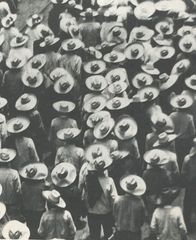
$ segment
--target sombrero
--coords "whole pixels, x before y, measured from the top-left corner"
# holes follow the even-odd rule
[[[64,163],[60,163],[55,166],[51,173],[51,177],[53,184],[59,187],[66,187],[71,185],[75,180],[77,176],[76,169],[73,165],[69,163],[63,162]]]
[[[106,77],[104,77],[101,75],[93,75],[89,77],[88,77],[85,82],[86,85],[89,90],[93,91],[100,92],[106,88],[107,86],[107,82],[105,78]]]
[[[168,75],[165,73],[161,74],[160,74],[158,78],[158,79],[160,82],[160,91],[164,91],[168,89],[174,85],[177,81],[179,77],[179,75],[178,74],[174,74]]]
[[[22,46],[26,43],[27,43],[27,42],[29,38],[27,35],[19,34],[17,36],[13,38],[10,42],[10,46],[13,48],[21,47]]]
[[[59,67],[55,68],[50,74],[50,79],[54,82],[55,82],[62,77],[68,75],[70,75],[68,71],[66,69]]]
[[[46,37],[45,37],[43,41],[40,43],[40,47],[42,48],[52,46],[57,43],[60,39],[60,38],[54,36],[54,35],[50,35]]]
[[[125,61],[125,55],[123,53],[115,51],[113,51],[104,55],[103,60],[107,63],[120,63],[124,61]]]
[[[29,127],[30,123],[30,122],[27,118],[23,117],[17,117],[10,119],[7,123],[7,129],[9,133],[13,133],[15,134],[20,133],[24,131]]]
[[[97,0],[97,4],[101,7],[104,7],[109,5],[113,3],[114,0]]]
[[[188,88],[194,90],[196,90],[196,74],[194,74],[189,77],[185,79],[185,83]]]
[[[178,74],[178,75],[182,74],[188,70],[191,64],[190,60],[188,59],[183,59],[179,61],[173,66],[171,73],[171,75],[174,74]]]
[[[29,19],[27,19],[26,23],[28,27],[34,28],[32,27],[34,27],[40,23],[42,22],[43,18],[41,15],[37,14],[33,14]]]
[[[127,157],[130,153],[129,151],[121,150],[114,150],[116,151],[112,151],[110,155],[114,162],[115,161],[121,160]]]
[[[129,106],[130,104],[131,102],[132,104],[132,99],[127,98],[123,97],[115,97],[113,98],[109,100],[108,100],[106,105],[107,109],[112,110],[120,110]]]
[[[96,159],[100,157],[103,157],[105,159],[110,156],[110,150],[107,146],[100,143],[94,143],[92,144],[86,148],[85,153],[85,159],[89,162],[93,162],[95,158]]]
[[[20,57],[18,56],[9,56],[6,60],[6,64],[9,69],[18,69],[22,68],[25,64],[25,58],[21,56]]]
[[[136,121],[131,117],[128,115],[122,115],[121,117],[120,115],[119,121],[118,119],[114,128],[114,132],[117,138],[121,140],[127,140],[132,138],[136,136],[138,129]]]
[[[25,86],[32,88],[37,88],[42,85],[42,84],[44,80],[44,78],[41,72],[37,69],[30,69],[28,70],[23,72],[22,77],[22,81]]]
[[[155,113],[151,115],[150,119],[152,123],[154,128],[157,129],[165,129],[163,130],[167,133],[171,133],[174,132],[174,124],[171,118],[167,115],[161,112],[159,113],[155,112]]]
[[[80,16],[85,17],[91,17],[92,16],[93,17],[98,16],[98,12],[93,10],[92,8],[87,8],[86,11],[80,13]]]
[[[165,35],[171,35],[173,33],[174,29],[174,24],[172,18],[167,17],[163,19],[162,19],[157,22],[155,26],[155,30],[159,33]]]
[[[178,109],[182,109],[189,108],[193,103],[193,98],[189,93],[184,91],[183,93],[182,91],[182,93],[178,95],[174,95],[170,98],[170,102],[171,106]]]
[[[127,82],[127,74],[125,69],[123,68],[116,68],[111,70],[106,74],[106,76],[105,77],[109,85],[110,84],[111,84],[117,81],[122,81]]]
[[[157,57],[157,58],[162,59],[169,59],[174,56],[175,52],[175,48],[171,46],[163,46],[161,47],[157,47],[155,53]]]
[[[143,87],[151,85],[153,82],[153,77],[150,75],[146,73],[142,72],[138,73],[137,73],[132,80],[132,85],[137,89],[139,89]]]
[[[89,74],[97,75],[103,73],[106,69],[106,65],[104,61],[100,60],[95,60],[88,62],[85,64],[84,65],[84,71]]]
[[[157,45],[162,46],[172,46],[173,42],[174,41],[170,38],[165,38],[165,36],[161,34],[157,34],[157,35],[153,37],[153,39]]]
[[[96,139],[104,139],[112,130],[115,124],[115,121],[111,118],[109,118],[97,124],[94,129],[93,133]]]
[[[8,102],[6,98],[0,97],[0,109],[4,108],[7,104]]]
[[[26,93],[22,95],[16,100],[15,107],[18,111],[29,111],[33,109],[34,109],[37,104],[37,97],[33,94]]]
[[[90,99],[85,102],[83,107],[86,112],[90,113],[97,112],[103,110],[106,104],[106,99],[103,95],[99,94],[101,95],[95,95],[90,98]]]
[[[155,6],[156,10],[160,11],[161,12],[168,12],[171,8],[172,1],[164,0],[159,0],[159,1],[155,3]]]
[[[182,26],[182,27],[178,29],[177,34],[178,36],[182,37],[188,34],[192,34],[193,32],[193,26],[185,25]]]
[[[47,178],[48,174],[48,170],[47,166],[43,163],[30,163],[23,167],[19,170],[19,173],[22,178],[34,180],[43,180]]]
[[[16,151],[14,149],[6,148],[1,148],[0,151],[0,163],[6,163],[10,162],[14,160],[16,156]]]
[[[79,49],[85,46],[84,45],[84,44],[81,40],[77,39],[72,39],[74,38],[63,41],[63,42],[61,46],[63,50],[67,52],[71,52]]]
[[[107,119],[110,119],[111,115],[108,111],[100,111],[98,112],[97,112],[90,114],[88,118],[86,123],[88,127],[93,128],[99,123],[104,122],[102,121],[107,121]]]
[[[75,108],[75,103],[68,101],[61,100],[63,101],[58,101],[52,104],[53,107],[55,111],[56,111],[60,113],[68,113],[72,112]]]
[[[110,29],[108,33],[107,40],[109,42],[115,42],[120,44],[120,43],[124,42],[127,38],[127,30],[122,26],[114,26],[111,28]]]
[[[81,132],[81,130],[77,128],[66,128],[59,130],[57,133],[57,138],[64,141],[65,140],[73,139],[77,137]]]
[[[134,14],[137,19],[142,20],[147,20],[151,19],[151,17],[155,12],[156,11],[155,4],[151,1],[145,1],[136,6],[136,8],[134,10]]]
[[[182,0],[172,0],[171,3],[170,8],[171,6],[170,11],[170,12],[181,13],[186,13],[187,7],[186,2],[185,2]]]
[[[165,152],[164,150],[157,149],[153,149],[151,150],[150,150],[146,152],[145,153],[143,157],[146,163],[147,162],[149,164],[154,166],[155,165],[162,165],[166,164],[169,160],[168,156]]]
[[[116,94],[120,94],[126,90],[128,86],[126,82],[122,81],[117,81],[113,83],[108,86],[108,91],[113,94],[118,95]]]
[[[30,237],[30,231],[26,224],[22,223],[17,220],[9,220],[4,226],[2,230],[2,235],[4,239],[15,239],[28,240]]]
[[[177,135],[175,134],[168,134],[165,132],[162,133],[158,135],[158,139],[153,145],[153,147],[158,147],[164,145],[173,141],[177,138]]]
[[[151,101],[157,98],[159,94],[159,90],[157,88],[149,86],[145,86],[147,87],[144,87],[138,90],[137,94],[136,95],[140,103],[141,102],[146,102]]]
[[[9,13],[8,15],[4,17],[1,21],[1,23],[4,28],[8,28],[13,25],[17,18],[17,14],[13,14]]]
[[[146,62],[148,63],[144,63],[141,67],[142,70],[147,73],[151,75],[159,75],[160,73],[159,69],[154,67],[154,63],[152,62]]]
[[[31,68],[40,70],[41,69],[42,69],[46,62],[46,55],[44,54],[40,54],[33,56],[28,62],[28,64]]]
[[[136,175],[128,175],[128,176],[121,178],[120,183],[121,188],[126,192],[135,196],[140,196],[144,194],[146,190],[146,185],[143,179],[140,177]]]
[[[42,194],[43,196],[47,201],[48,202],[51,204],[60,208],[64,208],[66,207],[66,203],[64,201],[61,197],[60,193],[58,191],[54,190],[49,191],[47,190],[48,191],[43,191]]]
[[[192,34],[188,34],[184,36],[180,39],[179,43],[179,47],[181,51],[186,53],[190,53],[196,50],[196,42],[195,38]]]
[[[63,76],[58,80],[54,83],[54,91],[59,94],[66,94],[68,93],[74,88],[75,82],[74,78],[70,75],[71,76],[66,77],[68,76]]]
[[[146,41],[150,40],[153,36],[154,34],[154,30],[151,29],[145,26],[140,26],[138,27],[134,27],[131,32],[131,35],[133,39],[140,41]]]
[[[140,43],[139,43],[135,42],[137,43],[132,43],[127,45],[125,49],[125,52],[124,53],[127,59],[131,60],[135,59],[139,59],[143,57],[144,53],[144,48],[142,44]]]

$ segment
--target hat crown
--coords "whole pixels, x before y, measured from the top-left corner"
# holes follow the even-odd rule
[[[4,152],[2,152],[1,154],[0,152],[0,156],[1,160],[4,160],[5,161],[9,159],[9,154]]]
[[[98,101],[95,100],[91,102],[91,108],[93,109],[97,109],[100,105],[101,103]]]
[[[77,26],[73,26],[72,31],[73,34],[75,35],[79,34],[79,27]]]
[[[99,147],[94,151],[92,153],[92,157],[95,159],[102,156],[102,152],[100,148]]]
[[[131,49],[131,54],[133,57],[137,57],[137,56],[139,53],[139,49],[137,48],[133,49]]]
[[[26,171],[27,177],[32,178],[36,175],[37,171],[37,168],[33,167],[32,167],[28,169],[27,167]]]
[[[195,77],[191,79],[191,85],[196,86],[196,76],[193,76]]]
[[[161,83],[164,83],[168,81],[169,77],[166,73],[162,73],[164,74],[159,75],[159,80],[160,78]]]
[[[180,107],[181,105],[181,107],[185,105],[186,103],[186,99],[184,97],[180,97],[177,102]]]
[[[151,158],[151,164],[157,164],[160,160],[160,159],[159,155],[155,153]]]
[[[100,89],[102,84],[100,80],[101,79],[94,79],[94,80],[91,85],[93,86],[91,87],[94,87],[96,89]]]
[[[67,43],[67,47],[69,50],[73,50],[76,46],[76,45],[74,41],[70,41]]]
[[[63,167],[59,173],[57,173],[58,178],[61,179],[65,179],[68,175],[68,170],[67,170],[64,168]]]
[[[48,35],[50,36],[46,36],[44,39],[45,45],[47,45],[48,46],[52,44],[54,40],[54,36],[52,35]]]
[[[60,89],[64,91],[68,89],[70,87],[70,83],[67,81],[62,81],[58,84],[60,85]]]
[[[144,95],[145,98],[149,100],[151,100],[152,99],[154,95],[153,96],[153,92],[145,92]]]
[[[132,179],[132,180],[128,182],[127,180],[126,184],[126,188],[131,191],[136,189],[138,185],[137,184],[136,180],[134,179]]]
[[[21,96],[21,104],[25,105],[26,104],[30,102],[31,100],[28,95],[29,94],[23,94],[25,95]]]
[[[167,122],[165,118],[159,117],[156,122],[156,124],[155,122],[156,127],[160,128],[159,127],[161,128],[166,126]]]
[[[122,132],[126,132],[129,128],[130,126],[128,122],[124,121],[122,121],[122,122],[119,126],[120,131]]]
[[[60,110],[67,111],[68,111],[69,108],[67,104],[65,103],[60,103],[60,107],[59,105]]]
[[[24,40],[24,36],[21,34],[19,34],[16,38],[16,43],[22,43]]]
[[[118,58],[118,57],[116,53],[111,53],[110,56],[111,57],[109,57],[112,62],[116,61]]]
[[[161,53],[160,53],[162,57],[166,57],[168,54],[169,53],[167,49],[165,49],[161,50]]]
[[[168,134],[166,132],[162,132],[164,133],[159,134],[158,138],[160,143],[167,143],[169,139]]]
[[[35,20],[40,19],[40,16],[37,14],[33,14],[32,16],[32,20]]]
[[[178,72],[183,72],[185,68],[185,66],[183,62],[181,62],[177,67]]]
[[[186,49],[190,49],[192,45],[192,42],[191,41],[187,41],[183,43],[183,45]]]
[[[112,82],[115,82],[120,80],[120,75],[112,75],[111,78]]]
[[[91,67],[91,71],[94,72],[95,72],[100,69],[100,66],[96,63],[97,64],[92,64]]]
[[[113,36],[116,37],[120,36],[121,32],[121,30],[119,29],[114,29],[113,32]]]
[[[136,34],[137,39],[138,38],[141,38],[145,36],[143,35],[145,35],[143,31],[138,31]]]
[[[105,161],[103,160],[99,160],[101,161],[95,161],[94,164],[96,169],[99,170],[103,170],[105,166]]]
[[[19,231],[19,230],[15,232],[11,232],[13,231],[11,230],[10,229],[9,234],[10,239],[18,239],[22,236],[22,232]]]
[[[169,29],[169,25],[165,23],[166,24],[162,24],[160,27],[160,29],[163,33],[167,33],[167,32]]]
[[[23,128],[23,126],[22,122],[18,120],[19,121],[16,121],[13,125],[14,130],[17,131]]]
[[[37,59],[34,59],[32,63],[32,68],[39,68],[41,65],[41,61]]]
[[[145,85],[147,81],[146,77],[145,76],[141,76],[143,77],[137,79],[138,84],[141,86],[145,86]]]
[[[118,84],[114,84],[114,89],[116,93],[118,93],[122,91],[122,87],[120,83],[116,83]]]
[[[27,80],[31,86],[32,85],[35,84],[37,81],[37,77],[35,76],[29,76],[28,75]]]
[[[72,129],[70,128],[66,128],[66,132],[65,130],[64,134],[65,139],[68,135],[70,137],[74,135]]]
[[[18,58],[16,58],[12,60],[11,63],[13,67],[17,67],[21,62],[22,61]]]
[[[106,134],[107,133],[109,129],[109,125],[108,125],[104,123],[104,125],[103,123],[100,127],[100,130],[101,134]]]
[[[60,193],[58,191],[54,190],[52,190],[49,195],[48,198],[51,202],[56,204],[59,203],[60,199]]]

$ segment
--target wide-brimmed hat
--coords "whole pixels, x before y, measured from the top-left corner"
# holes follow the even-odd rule
[[[157,35],[153,37],[154,42],[158,45],[161,46],[172,46],[173,42],[172,38],[165,38],[164,35],[160,34],[157,34]]]
[[[6,60],[6,64],[9,69],[18,69],[22,68],[25,64],[25,58],[21,56],[20,57],[18,56],[11,56],[13,55],[9,56]]]
[[[125,55],[123,53],[115,51],[112,51],[112,52],[105,54],[103,58],[106,63],[120,63],[124,61],[125,61]]]
[[[53,184],[59,187],[66,187],[71,185],[75,180],[77,176],[76,169],[73,164],[63,162],[56,165],[52,171],[51,176],[51,177]]]
[[[128,115],[122,115],[117,121],[115,126],[114,128],[114,132],[117,138],[121,140],[125,140],[130,139],[136,136],[138,129],[136,121],[131,117]]]
[[[107,82],[105,78],[106,77],[104,77],[101,75],[93,75],[89,77],[88,77],[85,82],[86,85],[89,90],[93,91],[100,92],[106,88],[107,86]]]
[[[30,237],[30,231],[26,224],[22,223],[17,220],[9,220],[4,226],[2,230],[2,235],[4,239],[15,239],[28,240]]]
[[[151,19],[151,17],[155,12],[156,11],[155,4],[151,1],[145,1],[136,6],[136,8],[134,10],[134,14],[137,19],[142,20],[147,20]]]
[[[192,34],[193,32],[193,26],[185,25],[182,26],[182,27],[178,29],[177,34],[177,35],[182,37],[186,35]]]
[[[135,42],[137,43],[132,43],[127,45],[125,49],[125,52],[124,52],[127,59],[131,60],[136,59],[141,59],[139,58],[143,57],[144,53],[144,46],[140,43],[139,43]]]
[[[107,109],[112,110],[118,110],[128,107],[130,104],[131,103],[133,102],[132,99],[127,98],[123,97],[115,97],[113,98],[109,100],[108,100],[106,105]]]
[[[16,151],[14,149],[6,148],[1,148],[0,151],[0,163],[6,163],[10,162],[14,160],[16,156]]]
[[[151,75],[159,75],[160,73],[159,69],[154,66],[154,63],[149,61],[149,62],[144,63],[141,67],[142,70],[147,73]]]
[[[168,59],[174,56],[175,52],[175,48],[171,46],[163,46],[161,47],[157,47],[155,53],[156,56],[160,59]]]
[[[181,60],[180,60],[176,63],[175,64],[172,69],[171,71],[171,75],[176,74],[180,75],[181,74],[187,71],[189,68],[191,64],[190,60],[188,59],[183,59]]]
[[[188,34],[184,36],[180,39],[179,43],[179,47],[182,52],[189,53],[194,52],[192,51],[196,50],[196,42],[195,38],[192,34]]]
[[[7,104],[8,102],[6,98],[0,97],[0,109],[4,108]]]
[[[174,24],[172,18],[167,18],[169,17],[162,19],[161,19],[157,22],[155,26],[155,30],[159,33],[165,35],[171,35],[173,33],[174,29]]]
[[[135,99],[138,99],[138,102],[146,102],[151,101],[157,98],[159,94],[159,90],[156,88],[151,86],[147,86],[145,87],[144,87],[138,90],[137,95],[136,93]]]
[[[43,74],[37,69],[30,69],[28,70],[23,72],[22,77],[22,81],[25,86],[32,88],[37,88],[41,86],[44,80]]]
[[[185,79],[185,83],[187,87],[193,90],[196,90],[196,74],[192,74],[191,76]]]
[[[154,34],[154,30],[151,29],[145,26],[140,26],[138,27],[134,27],[131,32],[131,35],[133,39],[140,41],[146,41],[150,40],[153,36]]]
[[[111,93],[116,95],[121,93],[125,91],[126,90],[128,86],[126,82],[122,81],[117,81],[113,83],[108,86],[108,91]]]
[[[112,26],[114,27],[110,28],[110,30],[109,30],[107,38],[109,42],[112,42],[119,43],[119,44],[123,42],[127,39],[127,30],[122,26]]]
[[[75,83],[74,79],[71,75],[67,77],[66,76],[62,76],[60,79],[55,82],[54,87],[54,91],[59,94],[66,94],[70,92],[74,87]]]
[[[104,122],[102,121],[107,121],[107,119],[110,119],[111,115],[108,111],[98,111],[100,112],[96,112],[89,115],[86,123],[88,127],[93,128],[99,123]]]
[[[144,194],[146,190],[146,185],[143,179],[140,177],[136,175],[129,175],[125,177],[123,177],[121,178],[120,183],[121,188],[126,192],[131,194],[135,196],[140,196]]]
[[[81,129],[77,128],[66,128],[59,130],[57,133],[57,138],[64,141],[76,138],[81,133]]]
[[[171,13],[175,12],[173,13],[186,13],[187,7],[186,2],[182,0],[172,0],[171,3],[170,7],[171,6],[170,11]]]
[[[114,162],[115,161],[121,160],[127,157],[130,153],[129,151],[121,150],[114,150],[116,151],[112,151],[110,155]]]
[[[114,0],[97,0],[97,4],[101,7],[107,6],[113,3]]]
[[[143,87],[151,85],[153,82],[153,77],[149,74],[142,72],[138,73],[137,73],[132,80],[132,84],[135,88],[140,89]]]
[[[168,155],[166,154],[164,150],[158,149],[154,149],[150,150],[146,152],[145,153],[143,157],[145,161],[146,162],[151,165],[154,166],[160,165],[164,165],[164,164],[168,163],[169,159]]]
[[[175,134],[168,134],[165,132],[162,133],[158,135],[158,139],[153,145],[153,147],[158,147],[164,145],[173,141],[177,138],[177,135]]]
[[[31,17],[29,19],[28,18],[26,22],[27,26],[32,28],[36,26],[37,25],[42,22],[43,18],[41,15],[37,14],[35,14],[31,15]]]
[[[47,178],[48,174],[48,170],[47,166],[43,163],[30,163],[23,167],[19,170],[19,173],[22,178],[34,180],[42,180]]]
[[[55,82],[62,77],[68,75],[69,74],[67,70],[63,68],[59,67],[55,68],[50,74],[50,79]]]
[[[0,219],[2,219],[5,215],[6,211],[6,207],[4,203],[2,202],[0,202]]]
[[[56,37],[53,35],[48,35],[50,36],[46,36],[40,44],[41,49],[42,48],[52,46],[57,43],[60,39],[61,38]]]
[[[15,134],[20,133],[24,131],[29,127],[30,123],[29,119],[28,119],[24,117],[17,117],[10,119],[7,123],[7,129],[9,133],[13,133]]]
[[[99,123],[95,126],[93,133],[96,139],[104,139],[112,130],[115,124],[115,121],[111,118],[110,118],[106,119],[106,120]]]
[[[55,111],[60,112],[58,113],[62,113],[64,114],[72,112],[75,108],[75,106],[76,108],[75,103],[69,101],[61,100],[63,101],[58,101],[52,104],[53,107]]]
[[[46,62],[46,55],[44,54],[38,54],[34,56],[28,61],[28,64],[31,68],[40,70],[41,69],[42,69]]]
[[[70,0],[49,0],[54,4],[60,4],[61,5],[66,3]]]
[[[12,13],[9,14],[2,19],[1,22],[1,23],[4,28],[8,28],[13,25],[17,18],[17,14],[10,14]]]
[[[93,17],[98,16],[98,12],[93,10],[92,8],[87,8],[86,11],[80,13],[80,16],[85,17]]]
[[[170,99],[170,103],[172,107],[179,109],[183,109],[188,108],[193,104],[193,100],[194,101],[192,96],[187,92],[189,91],[183,92],[182,93],[178,95],[174,94]]]
[[[84,71],[89,74],[93,74],[95,75],[103,73],[106,69],[106,63],[104,61],[100,60],[94,60],[89,62],[88,61],[85,65],[84,63]]]
[[[29,111],[33,109],[34,109],[37,104],[37,98],[34,94],[24,93],[24,94],[20,96],[17,100],[15,104],[15,108],[19,111]]]
[[[60,193],[59,192],[55,190],[50,190],[52,191],[43,191],[42,194],[45,199],[51,204],[60,208],[64,208],[66,207],[66,203],[64,201],[61,197]]]
[[[125,69],[123,68],[116,68],[111,70],[106,74],[105,79],[107,80],[108,84],[111,84],[117,81],[122,81],[126,82],[127,80],[127,74]]]
[[[156,112],[153,114],[152,115],[150,119],[152,123],[154,128],[157,129],[164,129],[165,132],[170,133],[174,132],[174,124],[171,118],[167,115],[161,112],[160,113]]]
[[[160,74],[158,78],[158,79],[160,83],[160,91],[164,91],[172,87],[177,81],[179,77],[179,75],[175,74],[167,75],[169,74],[164,73],[162,74]]]
[[[159,1],[155,3],[155,6],[156,10],[160,11],[161,12],[168,12],[171,8],[172,1],[164,0],[159,0]]]
[[[27,43],[27,42],[29,38],[27,35],[24,35],[20,33],[21,34],[19,34],[10,41],[10,46],[13,48],[21,47],[22,46],[26,43]]]
[[[71,52],[79,49],[85,46],[84,45],[84,44],[81,40],[77,39],[72,39],[74,38],[63,41],[62,45],[61,46],[62,49],[67,52]]]
[[[90,113],[97,112],[103,110],[103,109],[106,105],[106,99],[103,95],[99,94],[100,95],[94,95],[89,99],[85,102],[83,107],[86,112]]]

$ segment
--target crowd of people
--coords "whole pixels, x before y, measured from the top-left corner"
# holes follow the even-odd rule
[[[51,0],[51,8],[47,17],[36,12],[27,19],[25,29],[22,33],[15,24],[17,17],[17,1],[0,1],[0,192],[0,239],[59,239],[74,240],[77,230],[81,230],[89,226],[90,240],[157,240],[185,240],[194,229],[193,213],[196,209],[196,129],[196,4],[194,0],[82,0]],[[150,229],[144,238],[142,229],[145,223]],[[181,198],[184,188],[183,207],[176,199]]]

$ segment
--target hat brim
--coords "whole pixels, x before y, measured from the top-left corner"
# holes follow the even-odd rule
[[[154,67],[152,69],[148,69],[148,66],[146,65],[142,65],[141,68],[143,71],[151,75],[159,75],[160,73],[159,69]]]
[[[103,122],[100,123],[95,126],[93,133],[96,139],[103,139],[109,135],[113,128],[115,124],[114,120],[111,118],[109,120],[108,118],[106,123],[108,127],[108,131],[107,132],[103,134],[100,132],[100,128],[103,123]]]
[[[29,75],[28,71],[25,71],[22,76],[22,81],[25,86],[32,88],[37,88],[41,86],[44,80],[44,78],[42,74],[39,70],[35,69],[30,69],[30,75],[33,74],[36,78],[36,82],[31,84],[27,79],[29,76]]]
[[[21,101],[21,97],[19,97],[19,100],[18,98],[15,104],[15,108],[19,111],[29,111],[35,108],[37,104],[37,100],[36,96],[32,95],[33,94],[28,94],[29,96],[30,101],[26,104],[22,104]]]
[[[86,102],[85,102],[83,107],[86,112],[91,113],[98,112],[104,109],[106,105],[106,99],[105,97],[101,95],[102,96],[95,96],[91,98]],[[96,108],[94,110],[91,106],[91,103],[95,100],[101,104]]]
[[[180,75],[186,71],[187,71],[191,64],[190,60],[188,59],[183,59],[179,61],[173,66],[171,73],[171,75],[176,74]],[[182,63],[183,63],[184,68],[183,72],[180,72],[179,74],[178,70],[178,66]]]
[[[20,169],[19,168],[19,173],[21,177],[25,179],[36,180],[42,180],[47,178],[48,174],[48,169],[46,165],[42,163],[31,163],[26,165]],[[37,170],[36,174],[34,175],[36,176],[30,177],[28,176],[26,170],[29,168],[36,168]]]
[[[0,109],[4,108],[7,104],[8,102],[6,98],[0,97]]]
[[[115,81],[112,80],[113,77],[116,78],[114,77],[118,76],[118,81],[122,81],[126,82],[127,80],[127,74],[125,69],[123,68],[116,68],[114,69],[113,69],[107,73],[105,77],[107,82],[109,83],[107,84],[111,84]]]
[[[151,75],[146,73],[142,73],[144,72],[136,74],[132,80],[132,85],[137,89],[141,89],[143,87],[151,85],[153,83],[153,79]],[[141,86],[138,82],[138,81],[137,79],[140,74],[147,77],[145,78],[147,79],[145,84]]]
[[[157,48],[155,52],[156,56],[160,59],[169,59],[174,56],[175,52],[175,48],[168,46],[165,46]],[[169,53],[165,56],[162,56],[161,54],[161,50],[162,52],[163,50],[167,50],[168,52]]]
[[[101,7],[107,6],[113,3],[114,0],[106,0],[108,1],[102,0],[97,0],[97,4]]]
[[[44,54],[40,54],[33,56],[28,62],[28,64],[31,68],[40,70],[41,69],[43,68],[46,63],[46,55]],[[33,61],[34,62],[37,61],[41,63],[38,67],[35,68],[33,65]]]
[[[127,89],[128,86],[127,85],[124,81],[117,81],[113,83],[108,86],[108,91],[111,93],[117,95],[115,94],[119,94],[123,92]],[[120,87],[118,90],[118,86]]]
[[[71,39],[71,40],[69,39],[67,40],[66,40],[63,42],[61,46],[64,51],[68,52],[72,52],[84,47],[84,44],[81,40],[77,39]],[[75,47],[71,49],[68,47],[68,44],[70,41],[74,41],[75,45]]]
[[[184,39],[183,38],[185,37],[182,37],[179,42],[179,47],[182,52],[187,53],[191,53],[196,50],[196,46],[195,39],[192,39],[192,43],[191,41],[192,46],[191,47],[187,49],[188,48],[185,48],[183,44],[184,44]],[[190,38],[189,39],[190,41]]]
[[[45,199],[52,204],[60,208],[65,208],[66,206],[66,204],[62,198],[60,196],[59,203],[55,203],[50,200],[49,196],[51,192],[52,191],[43,191],[42,194]]]
[[[186,100],[186,104],[185,104],[182,106],[181,107],[178,103],[178,96],[173,96],[170,100],[170,102],[171,106],[177,109],[185,109],[191,107],[193,103],[193,98],[191,96],[185,95],[184,97]]]
[[[125,59],[126,59],[124,54],[119,52],[120,53],[116,53],[117,57],[117,59],[113,61],[113,60],[110,59],[110,55],[111,57],[110,53],[109,53],[105,55],[104,54],[103,60],[107,63],[119,63],[125,61]]]
[[[22,117],[19,118],[18,117],[10,119],[7,123],[7,129],[9,133],[11,133],[15,134],[24,132],[29,126],[30,125],[30,121],[26,118]],[[14,124],[18,119],[22,122],[23,126],[22,128],[18,130],[14,129]]]
[[[160,91],[164,91],[172,87],[177,81],[179,77],[179,75],[173,74],[174,75],[170,75],[168,80],[166,82],[162,83],[161,83],[160,87]]]
[[[62,129],[57,132],[57,137],[58,139],[64,141],[65,139],[65,141],[67,140],[76,138],[81,132],[81,130],[76,128],[72,128],[72,134],[70,135],[65,136],[66,130],[68,129]]]
[[[143,88],[138,90],[137,94],[135,95],[138,97],[138,101],[140,102],[144,102],[142,103],[146,102],[151,101],[155,99],[159,96],[159,90],[156,88],[149,86],[147,86]],[[145,98],[145,93],[149,93],[148,92],[153,94],[152,98],[148,99],[149,98]]]
[[[0,150],[0,154],[3,153],[8,153],[9,157],[8,159],[4,160],[0,157],[0,163],[6,163],[10,162],[14,160],[16,156],[16,151],[13,149],[7,148],[3,148],[1,149]]]
[[[69,73],[63,68],[57,67],[59,68],[55,68],[50,74],[50,78],[51,80],[56,82],[56,81],[62,77],[67,75]]]
[[[41,41],[40,46],[41,48],[48,47],[55,45],[60,39],[61,38],[56,37],[56,39],[55,37],[51,43],[47,45],[44,40],[42,43]]]
[[[90,115],[89,116],[86,123],[88,127],[93,128],[99,123],[110,118],[111,116],[111,114],[107,111],[99,111],[101,112],[97,112],[93,113]],[[96,116],[98,116],[99,120],[98,122],[94,123],[93,122],[92,118]]]
[[[60,113],[68,113],[72,112],[75,108],[75,103],[67,101],[63,101],[59,101],[52,104],[54,110]],[[67,109],[65,110],[62,108],[60,108],[61,103],[65,103],[66,102],[66,103],[68,107],[68,111]]]
[[[89,90],[99,92],[103,90],[107,87],[107,82],[103,76],[101,75],[94,75],[89,77],[88,77],[85,82],[86,86]],[[102,85],[98,88],[93,87],[92,85],[94,80],[96,80],[96,78],[99,79],[99,80],[101,84]]]
[[[136,6],[135,10],[134,8],[134,13],[135,17],[139,20],[147,20],[154,14],[156,10],[155,5],[154,3],[150,1],[145,1],[147,2],[143,2]]]
[[[23,41],[19,43],[17,43],[16,38],[15,36],[15,38],[11,40],[10,45],[13,49],[14,48],[20,47],[27,43],[28,39],[29,39],[28,36],[23,36]]]
[[[168,134],[168,141],[165,143],[161,143],[159,140],[154,143],[153,146],[154,147],[162,146],[163,145],[169,143],[173,141],[177,138],[177,135],[175,134]]]
[[[11,58],[7,58],[6,61],[6,66],[10,69],[18,69],[22,68],[25,64],[25,59],[24,58],[19,60],[21,60],[21,61],[17,66],[13,66],[11,61],[12,59]]]
[[[54,4],[60,4],[60,5],[64,4],[68,2],[68,0],[62,0],[62,2],[58,2],[57,0],[49,0]]]
[[[132,44],[128,44],[125,49],[125,52],[124,52],[127,59],[132,60],[137,59],[141,59],[139,58],[143,57],[144,53],[144,48],[142,44],[138,43],[130,43]],[[140,52],[134,57],[133,55],[132,57],[131,50],[134,45],[135,47]]]
[[[188,88],[194,90],[195,92],[196,88],[196,85],[194,85],[190,82],[193,80],[190,76],[189,78],[185,79],[185,83]],[[194,79],[196,79],[196,74],[195,77]]]
[[[104,61],[100,60],[93,60],[95,61],[91,61],[85,64],[84,65],[84,71],[89,74],[97,75],[103,73],[106,69],[106,63]],[[92,64],[93,66],[94,64],[98,64],[99,67],[100,68],[95,71],[92,71],[91,68]]]
[[[17,14],[8,14],[7,16],[2,19],[1,23],[4,28],[10,28],[8,27],[12,26],[12,24],[16,21],[17,17]],[[7,19],[11,16],[12,20],[10,23],[11,24],[8,24],[6,23]]]
[[[126,98],[120,97],[115,97],[107,101],[106,106],[108,110],[120,110],[125,108],[129,106],[133,101],[134,100]],[[117,107],[113,106],[113,103],[115,100],[119,100],[120,102],[120,106]]]
[[[158,149],[154,149],[150,150],[146,152],[145,152],[143,157],[144,161],[150,165],[155,165],[160,166],[165,164],[168,163],[169,159],[169,158],[166,153],[162,150]],[[158,162],[154,163],[151,160],[154,155],[158,155],[160,157]]]
[[[73,87],[74,89],[75,82],[73,78],[71,77],[66,79],[66,81],[69,83],[69,87],[65,90],[63,90],[60,88],[60,84],[61,80],[63,77],[61,78],[54,83],[54,91],[59,94],[67,94],[72,91]]]
[[[4,203],[0,202],[0,219],[2,219],[5,215],[6,211],[6,207]]]

